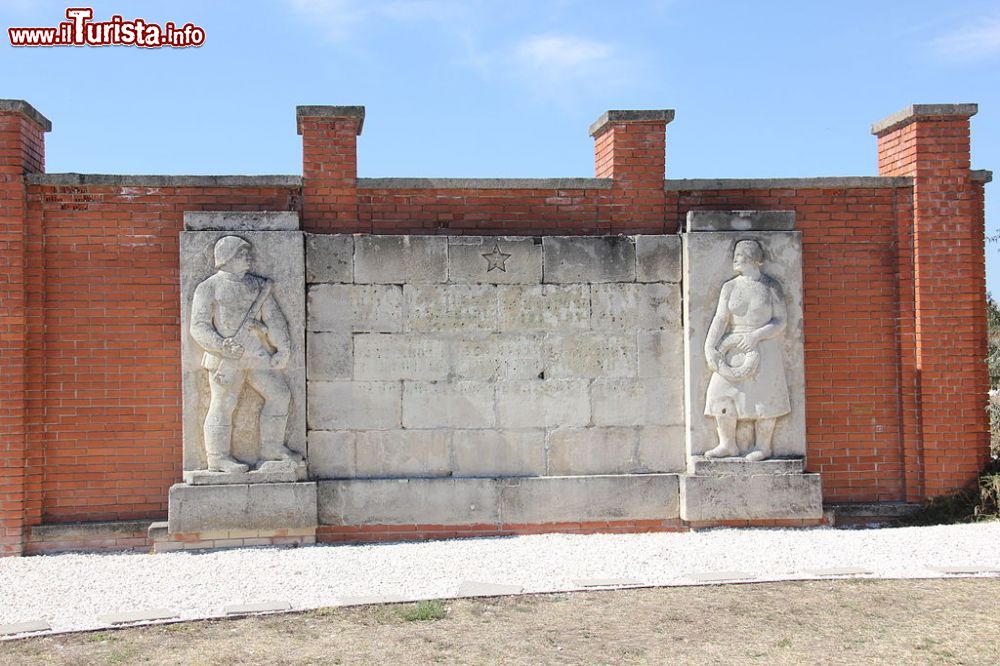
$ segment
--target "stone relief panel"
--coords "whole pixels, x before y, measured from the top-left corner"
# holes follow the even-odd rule
[[[777,456],[803,456],[805,451],[804,372],[802,329],[801,248],[798,232],[784,231],[776,232],[693,232],[683,235],[685,259],[684,306],[687,323],[685,344],[687,363],[686,405],[689,455],[722,458],[741,456],[753,462]]]
[[[778,419],[790,411],[784,360],[783,335],[787,321],[787,310],[782,288],[778,281],[761,271],[765,254],[757,240],[741,240],[735,244],[732,268],[737,275],[722,285],[716,309],[705,342],[706,361],[712,372],[705,398],[705,415],[715,418],[719,444],[705,452],[707,458],[732,457],[742,454],[735,438],[739,420],[748,421],[754,432],[747,460],[756,461],[771,457],[773,432]]]
[[[184,411],[184,468],[188,471],[204,470],[229,474],[228,481],[291,480],[304,477],[305,431],[304,258],[301,232],[220,231],[216,232],[184,232],[181,236],[182,343]],[[251,471],[281,476],[269,479],[239,476]],[[203,476],[189,482],[208,483]]]

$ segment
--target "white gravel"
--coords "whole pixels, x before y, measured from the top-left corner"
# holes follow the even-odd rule
[[[824,568],[851,568],[869,571],[877,578],[919,578],[944,576],[933,568],[971,565],[1000,572],[1000,522],[965,525],[867,530],[799,529],[722,529],[697,532],[613,535],[548,535],[351,546],[318,546],[293,549],[251,548],[199,554],[74,554],[0,559],[0,625],[37,620],[47,620],[53,632],[103,628],[100,616],[146,609],[170,609],[183,619],[216,617],[230,604],[282,601],[296,610],[336,605],[347,598],[394,595],[409,599],[454,597],[464,581],[521,586],[526,593],[579,589],[579,579],[630,579],[646,585],[687,585],[704,573],[740,571],[759,581],[815,578],[806,571]]]

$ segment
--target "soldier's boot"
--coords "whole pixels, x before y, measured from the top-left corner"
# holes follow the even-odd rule
[[[261,446],[260,457],[261,461],[276,460],[287,460],[300,463],[304,458],[301,454],[292,450],[285,446],[284,439],[288,415],[278,416],[260,416],[260,432]]]
[[[232,427],[228,426],[206,426],[204,432],[207,458],[209,471],[244,473],[249,470],[249,466],[238,461],[230,455]]]

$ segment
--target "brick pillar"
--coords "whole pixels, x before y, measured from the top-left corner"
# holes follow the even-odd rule
[[[28,219],[25,174],[44,172],[44,133],[51,130],[51,123],[29,104],[20,100],[0,100],[0,397],[0,555],[20,555],[23,549],[25,519],[26,449],[26,370],[28,350],[27,281],[26,274],[28,241],[27,234]]]
[[[664,181],[665,173],[666,125],[674,119],[674,110],[610,110],[601,115],[588,129],[595,142],[595,177],[613,179],[612,191],[611,233],[674,233],[676,228],[666,228]]]
[[[336,233],[370,231],[370,228],[361,228],[358,216],[357,183],[357,137],[361,134],[365,112],[364,106],[298,106],[297,111],[297,130],[303,141],[303,189],[302,222],[305,231]]]
[[[916,395],[922,456],[907,458],[908,498],[930,497],[951,493],[973,482],[987,459],[989,442],[986,406],[988,383],[986,347],[983,174],[970,171],[970,118],[978,111],[975,104],[951,105],[914,105],[872,126],[872,133],[877,136],[879,174],[885,176],[908,176],[913,178],[912,227],[899,230],[899,246],[912,248],[909,253],[900,253],[900,275],[912,276],[913,324],[901,321],[901,328],[912,330],[915,364],[914,387],[900,387]],[[904,449],[913,449],[912,443],[904,442]],[[921,487],[913,488],[916,479]]]

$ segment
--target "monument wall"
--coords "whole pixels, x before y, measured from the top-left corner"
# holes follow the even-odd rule
[[[72,522],[151,520],[165,516],[168,486],[182,478],[181,353],[178,236],[185,211],[293,211],[310,233],[503,236],[675,234],[691,210],[794,210],[802,244],[806,451],[806,470],[820,473],[826,502],[914,502],[970,483],[986,458],[986,425],[981,396],[986,390],[982,192],[990,174],[969,169],[969,105],[915,106],[879,125],[879,177],[663,181],[665,126],[673,113],[610,112],[594,127],[596,179],[357,179],[355,145],[363,114],[352,107],[302,107],[297,117],[304,148],[303,176],[226,177],[110,176],[44,173],[44,134],[52,126],[23,101],[0,103],[0,251],[5,260],[0,288],[0,355],[5,379],[0,386],[0,546],[4,553],[37,552],[85,542],[91,547],[110,547],[138,537],[124,529],[69,532],[59,526]]]

